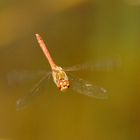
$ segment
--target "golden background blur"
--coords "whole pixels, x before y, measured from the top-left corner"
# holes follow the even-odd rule
[[[106,0],[99,0],[95,1],[91,0],[71,0],[67,1],[61,0],[41,0],[19,1],[15,0],[11,1],[0,0],[0,5],[0,140],[140,140],[140,78],[139,74],[140,62],[140,0],[120,0],[116,1]],[[49,71],[50,67],[43,54],[35,38],[35,33],[39,33],[43,38],[47,44],[52,55],[57,64],[61,66],[70,66],[87,62],[93,63],[100,63],[101,67],[99,70],[75,72],[74,74],[91,82],[102,86],[107,89],[109,97],[107,100],[100,100],[84,96],[70,90],[64,93],[60,93],[50,78],[45,89],[40,91],[42,95],[38,96],[36,100],[25,108],[18,111],[16,109],[16,101],[27,93],[40,78],[34,72],[41,70]],[[29,76],[23,75],[12,75],[12,73],[19,71],[29,72]],[[115,68],[113,64],[104,63],[104,60],[108,60],[115,64],[116,60],[119,64]],[[19,78],[20,84],[15,80]]]

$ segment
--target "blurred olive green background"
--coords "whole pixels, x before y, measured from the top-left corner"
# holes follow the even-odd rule
[[[1,0],[0,3],[0,140],[140,140],[140,78],[139,74],[140,62],[140,0],[120,0],[116,1],[106,0],[98,0],[94,1],[86,0],[41,0],[19,1],[15,0],[7,1]],[[53,83],[51,79],[47,86],[38,97],[34,103],[19,111],[16,111],[16,100],[21,97],[29,91],[40,77],[33,76],[34,79],[29,78],[29,82],[27,79],[21,84],[16,83],[14,80],[9,82],[8,75],[13,71],[32,71],[45,70],[49,72],[50,68],[35,38],[35,33],[39,33],[47,43],[48,47],[57,63],[62,66],[69,66],[86,62],[95,62],[101,60],[109,59],[113,61],[119,59],[119,66],[116,67],[110,66],[108,70],[104,69],[91,72],[82,71],[74,74],[103,87],[107,89],[109,97],[107,100],[99,100],[81,95],[71,90],[61,94]]]

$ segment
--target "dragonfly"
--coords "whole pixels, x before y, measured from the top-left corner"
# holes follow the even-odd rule
[[[39,95],[39,90],[41,85],[45,80],[50,78],[51,75],[52,77],[54,82],[58,89],[62,92],[68,90],[70,88],[77,92],[87,96],[92,97],[99,99],[105,99],[108,97],[107,92],[107,90],[102,87],[94,85],[91,83],[85,80],[72,75],[73,74],[69,74],[69,75],[65,72],[73,71],[77,71],[81,69],[80,67],[76,67],[65,69],[57,65],[56,64],[52,58],[52,57],[49,51],[47,46],[40,35],[39,34],[35,34],[37,40],[39,45],[43,52],[50,65],[51,69],[51,71],[45,74],[34,86],[29,92],[28,94],[27,94],[23,97],[17,100],[16,104],[17,108],[18,109],[22,108],[28,104],[33,98],[34,97]],[[83,65],[82,69],[86,68]]]

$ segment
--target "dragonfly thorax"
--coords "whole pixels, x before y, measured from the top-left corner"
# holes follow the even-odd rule
[[[52,71],[52,75],[54,82],[61,91],[63,91],[67,89],[68,89],[70,84],[69,83],[68,77],[67,76],[63,69],[60,67],[56,67],[56,69]]]

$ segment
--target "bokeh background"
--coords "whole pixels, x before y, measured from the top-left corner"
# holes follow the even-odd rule
[[[0,0],[0,140],[140,140],[140,78],[139,73],[140,63],[139,65],[140,57],[140,0],[120,0],[116,1],[106,0],[51,0],[35,0],[25,1],[10,0],[6,1]],[[109,98],[106,100],[99,100],[81,95],[71,90],[64,93],[60,93],[50,78],[45,87],[40,90],[39,96],[30,104],[26,108],[16,111],[16,101],[27,93],[40,78],[42,74],[37,71],[44,70],[49,71],[50,67],[43,54],[35,38],[35,33],[39,33],[46,42],[57,64],[65,67],[88,62],[92,65],[96,65],[95,69],[84,71],[74,72],[74,74],[91,82],[101,86],[107,89]]]

